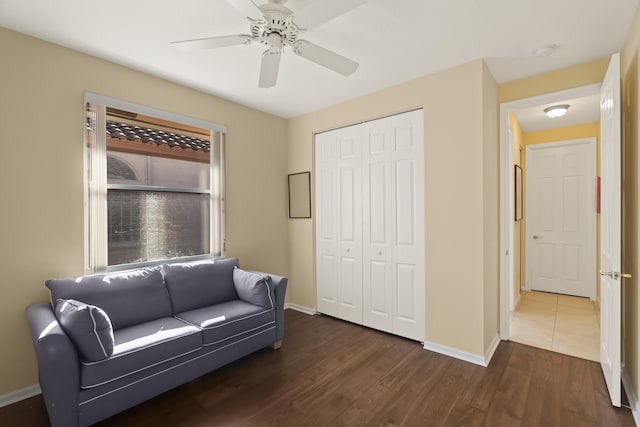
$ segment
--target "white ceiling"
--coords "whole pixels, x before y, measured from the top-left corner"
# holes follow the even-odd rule
[[[247,20],[224,0],[55,0],[0,0],[0,26],[40,38],[170,80],[286,118],[295,116],[479,58],[484,58],[497,81],[504,82],[604,57],[621,50],[639,0],[373,0],[300,36],[361,63],[358,71],[350,77],[344,77],[288,52],[283,55],[277,87],[259,90],[257,83],[263,46],[254,44],[197,52],[180,51],[169,45],[172,41],[249,32]],[[547,57],[535,57],[533,51],[550,44],[558,44],[557,52]],[[291,0],[286,5],[294,11],[311,0]]]
[[[579,98],[569,99],[519,110],[515,110],[514,113],[523,131],[528,132],[571,126],[589,123],[593,123],[599,120],[600,112],[600,94],[596,94]],[[565,115],[558,118],[551,118],[547,117],[543,110],[547,107],[561,104],[566,104],[570,106]]]

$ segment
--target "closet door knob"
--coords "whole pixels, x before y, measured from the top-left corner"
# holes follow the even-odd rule
[[[382,255],[382,251],[378,251],[378,255]]]

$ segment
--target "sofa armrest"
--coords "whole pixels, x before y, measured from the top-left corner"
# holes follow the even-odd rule
[[[274,275],[269,275],[270,281],[273,286],[276,302],[276,341],[282,341],[284,336],[284,314],[285,296],[288,283],[288,278]]]
[[[267,273],[261,272],[255,272],[268,277],[270,286],[273,288],[275,297],[276,323],[276,342],[283,340],[284,332],[284,312],[285,296],[288,282],[288,278]]]
[[[39,380],[45,404],[52,426],[75,426],[79,425],[78,405],[80,387],[79,374],[80,365],[76,349],[58,322],[52,309],[49,304],[37,304],[28,306],[26,311],[39,371]]]

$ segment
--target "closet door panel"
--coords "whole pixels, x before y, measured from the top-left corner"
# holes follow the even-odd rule
[[[318,171],[316,199],[318,204],[317,215],[318,237],[321,241],[326,242],[334,243],[336,232],[334,189],[336,185],[336,174],[334,170],[328,168],[324,168]]]
[[[368,239],[366,243],[376,245],[389,245],[388,237],[389,233],[388,227],[389,213],[387,207],[389,200],[388,188],[389,176],[389,168],[388,164],[380,162],[369,164],[368,173],[368,185],[365,189],[368,202],[367,206],[368,216]]]
[[[318,311],[326,314],[338,316],[338,283],[337,266],[338,264],[336,256],[324,253],[319,255],[317,264],[318,298]]]
[[[337,169],[339,179],[337,189],[339,204],[337,211],[339,227],[338,238],[338,251],[340,258],[338,269],[339,275],[339,300],[338,317],[356,323],[362,324],[362,223],[361,140],[361,126],[352,126],[346,128],[338,129],[336,138],[338,150]]]
[[[347,244],[351,243],[355,244],[357,239],[357,228],[361,226],[359,220],[356,224],[355,212],[357,209],[356,190],[355,185],[356,179],[355,175],[356,171],[351,167],[347,166],[340,169],[340,184],[339,193],[340,201],[339,205],[340,215],[340,241]]]
[[[395,280],[397,284],[395,297],[396,303],[395,311],[397,319],[403,320],[412,323],[417,321],[417,307],[414,300],[416,293],[416,266],[412,264],[405,264],[399,263],[395,265],[396,275]]]
[[[336,131],[330,131],[315,136],[316,178],[315,182],[316,248],[316,277],[317,299],[317,310],[322,313],[338,316],[339,309],[338,241],[337,239],[338,227],[336,210],[337,206],[336,188],[337,182],[336,162],[337,158],[336,149]]]
[[[416,228],[417,214],[415,205],[417,197],[416,190],[416,181],[414,166],[415,161],[411,159],[403,159],[395,162],[395,178],[394,182],[395,204],[395,245],[399,247],[406,247],[415,248],[417,239],[415,233]]]
[[[360,279],[362,266],[358,259],[348,256],[341,256],[339,268],[340,280],[340,298],[339,317],[357,323],[362,323],[361,318],[361,308],[362,302],[361,281]]]
[[[373,259],[369,258],[365,267],[365,280],[363,288],[364,300],[363,325],[387,332],[392,332],[393,320],[392,299],[391,267],[391,263],[384,259]]]
[[[392,243],[394,292],[393,299],[393,333],[424,342],[425,319],[424,312],[425,305],[424,244],[424,199],[423,114],[421,110],[390,117],[390,126],[393,139],[391,158],[393,172],[392,201],[393,245]]]
[[[374,121],[363,124],[363,215],[363,261],[365,265],[363,281],[363,322],[367,326],[388,332],[392,332],[393,320],[393,283],[391,253],[391,167],[390,163],[391,143],[391,136],[386,126],[379,121]]]
[[[366,265],[363,283],[364,303],[364,324],[368,326],[388,332],[392,331],[392,307],[393,287],[391,257],[390,206],[390,168],[388,163],[380,163],[376,162],[369,165],[365,189],[365,197],[368,201],[365,211],[366,218],[364,222],[365,232],[365,243],[363,251],[364,261]]]

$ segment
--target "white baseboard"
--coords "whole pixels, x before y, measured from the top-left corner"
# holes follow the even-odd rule
[[[521,301],[522,294],[523,293],[519,292],[513,304],[513,306],[511,309],[511,311],[515,311],[518,307]]]
[[[466,352],[450,347],[432,342],[426,341],[424,343],[424,349],[436,352],[442,354],[485,367],[487,367],[500,342],[500,338],[498,334],[496,334],[491,344],[487,350],[484,356],[482,356]]]
[[[486,366],[484,363],[483,357],[478,355],[462,351],[454,348],[432,342],[426,341],[424,343],[424,349],[428,350],[471,363],[482,366]]]
[[[489,364],[497,348],[501,341],[499,334],[495,334],[494,338],[489,347],[485,353],[484,358],[484,362],[483,366],[487,367]]]
[[[633,417],[637,426],[640,426],[640,403],[637,398],[633,389],[631,380],[630,380],[628,372],[624,366],[621,373],[621,379],[630,405]]]
[[[0,396],[0,408],[4,407],[28,398],[41,394],[41,390],[39,384],[34,384],[34,385]]]
[[[299,305],[291,303],[285,303],[284,309],[290,309],[310,315],[316,315],[317,311],[314,309]]]

